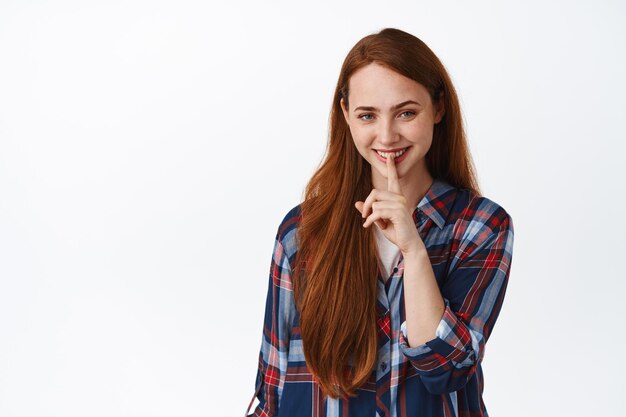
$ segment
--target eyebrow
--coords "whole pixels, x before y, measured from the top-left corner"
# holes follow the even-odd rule
[[[421,104],[415,101],[412,100],[408,100],[401,103],[392,106],[391,110],[395,110],[400,108],[408,104],[416,104],[420,106],[421,106]],[[359,106],[354,109],[355,112],[359,110],[370,111],[374,111],[378,112],[379,110],[378,108],[369,106]]]

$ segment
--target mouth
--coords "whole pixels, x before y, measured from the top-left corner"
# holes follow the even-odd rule
[[[411,146],[404,148],[392,153],[395,155],[394,162],[397,164],[403,161],[406,157],[411,148]],[[372,151],[374,151],[378,159],[386,163],[386,159],[389,153],[379,151],[375,149]]]

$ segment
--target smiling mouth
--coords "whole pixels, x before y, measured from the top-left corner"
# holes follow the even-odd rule
[[[401,150],[394,152],[382,152],[378,150],[374,149],[375,150],[377,154],[386,159],[387,157],[390,153],[394,154],[395,158],[398,158],[404,154],[410,147],[405,147],[407,148],[402,148]]]

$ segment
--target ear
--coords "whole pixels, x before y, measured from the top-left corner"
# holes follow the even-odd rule
[[[340,104],[344,118],[349,125],[349,115],[348,110],[345,106],[345,102],[343,98],[340,99]]]
[[[434,123],[436,124],[440,122],[443,117],[445,113],[445,98],[444,93],[445,92],[441,91],[437,102],[435,107],[436,111],[434,118]]]

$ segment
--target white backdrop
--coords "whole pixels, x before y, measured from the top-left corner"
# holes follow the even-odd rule
[[[401,28],[423,39],[444,62],[460,94],[470,143],[484,194],[511,213],[516,231],[512,269],[505,303],[486,350],[484,399],[491,416],[623,416],[624,377],[622,300],[626,287],[621,262],[624,258],[624,110],[626,106],[626,6],[620,1],[431,2],[381,1],[310,2],[241,1],[228,5],[199,1],[3,1],[0,5],[0,416],[242,416],[253,393],[273,239],[280,220],[300,199],[305,186],[324,154],[332,94],[343,58],[357,39],[388,26]]]

